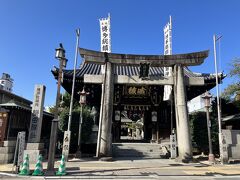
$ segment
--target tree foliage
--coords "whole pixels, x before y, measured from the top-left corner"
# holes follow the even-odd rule
[[[60,108],[69,108],[70,107],[71,95],[69,93],[65,92],[62,96],[61,94]],[[77,109],[79,106],[79,104],[77,100],[73,98],[73,109]]]
[[[236,104],[236,103],[231,101],[231,100],[223,98],[220,98],[221,111],[221,115],[222,117],[235,114],[239,113],[239,108]],[[215,117],[217,117],[217,99],[215,98],[212,102],[212,115]]]
[[[233,60],[233,61],[231,65],[230,76],[238,76],[236,77],[240,78],[240,58],[236,58],[234,59]]]
[[[202,152],[207,153],[209,150],[207,128],[206,112],[197,112],[195,113],[190,115],[189,120],[190,118],[190,124],[192,141],[193,143],[200,152]],[[218,126],[217,119],[214,117],[210,115],[211,127],[211,137],[213,146],[213,150],[215,153],[218,152]]]
[[[207,153],[208,151],[208,142],[207,125],[206,112],[197,112],[195,113],[190,115],[189,117],[190,121],[191,135],[193,144],[194,144],[199,151]],[[219,150],[218,131],[219,133],[218,124],[218,120],[217,103],[217,99],[215,98],[212,102],[211,110],[210,114],[211,128],[211,135],[212,139],[213,151],[215,154],[219,154]],[[239,106],[237,106],[235,102],[231,102],[230,100],[221,98],[220,100],[221,104],[221,115],[224,116],[232,115],[238,113],[239,113],[240,109]]]
[[[233,78],[235,78],[235,79],[234,83],[230,84],[226,89],[225,87],[223,94],[222,93],[223,97],[224,97],[228,99],[231,99],[231,97],[235,96],[240,93],[240,58],[237,58],[233,59],[230,65],[230,69],[229,76]]]
[[[81,142],[84,143],[88,141],[91,134],[91,131],[93,123],[93,119],[91,115],[90,114],[90,108],[86,106],[86,107],[83,108],[83,116],[82,129],[81,138]],[[79,126],[80,108],[77,108],[73,110],[72,114],[71,127],[70,125],[71,133],[71,137],[72,141],[71,144],[77,144]],[[66,131],[68,126],[68,121],[69,113],[68,109],[64,109],[61,113],[60,115],[60,119],[59,128],[62,132]]]
[[[75,100],[73,102],[73,106],[71,124],[70,128],[71,130],[71,135],[70,150],[73,152],[77,150],[78,135],[79,129],[80,108],[80,107],[79,103]],[[60,104],[60,113],[59,118],[60,116],[59,125],[59,130],[60,130],[58,138],[61,143],[63,139],[63,132],[67,130],[68,126],[69,112],[70,100],[71,96],[67,93],[63,94],[63,99]],[[92,130],[93,121],[93,117],[90,114],[90,107],[84,105],[83,110],[83,119],[82,124],[81,139],[81,143],[85,143],[89,140]]]

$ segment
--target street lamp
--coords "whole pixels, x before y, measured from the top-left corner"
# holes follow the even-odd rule
[[[58,77],[57,90],[56,103],[54,111],[54,119],[52,120],[51,131],[49,148],[48,155],[48,164],[47,169],[49,172],[53,172],[54,170],[54,165],[55,159],[54,161],[55,155],[55,148],[57,136],[58,122],[58,115],[60,96],[60,88],[62,76],[62,72],[63,68],[65,68],[67,63],[67,59],[65,57],[65,50],[63,47],[62,43],[60,43],[60,47],[54,50],[56,51],[55,58],[59,60],[59,66]]]
[[[209,113],[209,109],[211,105],[210,106],[210,101],[212,97],[212,96],[209,92],[208,90],[202,97],[205,101],[206,114],[207,120],[207,126],[208,134],[209,150],[209,162],[214,162],[215,160],[214,155],[212,150],[212,146],[211,131],[210,129],[211,125],[210,117]]]
[[[80,101],[79,99],[80,106],[80,110],[79,123],[79,127],[78,142],[78,149],[76,155],[76,157],[80,158],[81,156],[81,134],[83,115],[83,107],[86,103],[86,97],[89,93],[85,91],[84,86],[83,89],[80,93],[79,91],[78,93],[80,96]]]

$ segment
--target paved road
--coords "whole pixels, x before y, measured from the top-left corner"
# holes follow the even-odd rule
[[[76,176],[71,176],[57,177],[14,177],[4,176],[0,176],[1,179],[12,180],[26,180],[26,178],[28,179],[39,180],[47,180],[66,179],[66,180],[73,179],[79,180],[88,179],[97,179],[95,180],[104,179],[108,179],[127,180],[125,179],[133,180],[137,180],[135,179],[142,180],[150,180],[154,179],[165,180],[182,180],[206,180],[239,180],[240,178],[240,176],[216,176],[217,175],[209,176],[163,176],[155,174],[151,174],[153,175],[135,176],[128,176],[130,175],[122,176],[110,176],[112,175],[106,176],[82,176],[84,175]]]
[[[35,180],[40,179],[104,179],[141,179],[169,179],[167,180],[176,179],[182,179],[186,180],[190,179],[194,179],[198,180],[203,179],[211,179],[209,180],[218,179],[240,179],[240,164],[228,165],[223,165],[217,164],[213,165],[209,165],[208,162],[193,163],[187,164],[180,163],[173,160],[165,159],[135,159],[129,160],[121,159],[111,162],[99,161],[91,159],[84,159],[80,160],[75,160],[66,163],[66,166],[68,175],[61,177],[52,176],[44,177],[37,177],[29,176],[27,177]],[[26,179],[26,177],[21,177],[11,174],[12,165],[0,165],[0,177],[3,179]],[[29,169],[34,170],[34,165],[31,165]],[[46,170],[46,163],[42,164]],[[56,165],[56,171],[59,164],[59,161]]]

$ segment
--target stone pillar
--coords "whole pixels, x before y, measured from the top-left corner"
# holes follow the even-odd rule
[[[38,157],[38,155],[43,153],[44,151],[44,144],[42,143],[40,143],[41,137],[42,122],[43,114],[44,102],[46,87],[43,85],[35,85],[34,96],[33,100],[34,99],[32,107],[31,120],[29,131],[28,142],[26,146],[26,151],[25,149],[24,154],[29,154],[29,161],[31,162],[35,162]]]
[[[111,134],[112,126],[112,119],[113,105],[113,101],[114,81],[113,66],[110,62],[106,62],[105,69],[106,67],[104,82],[104,90],[103,105],[102,122],[101,133],[100,152],[100,156],[109,157],[107,156],[112,156],[112,132]]]
[[[34,100],[32,106],[32,110],[30,127],[29,130],[28,143],[38,143],[40,142],[41,134],[42,122],[43,114],[44,102],[46,87],[43,85],[35,85],[34,96]]]
[[[175,83],[176,89],[176,97],[175,95],[176,101],[175,100],[176,104],[175,103],[176,108],[176,112],[177,128],[177,138],[178,146],[179,160],[186,162],[192,159],[192,149],[190,137],[189,123],[187,107],[186,96],[184,80],[183,67],[180,65],[175,65],[176,71],[176,75],[175,73],[176,79]]]

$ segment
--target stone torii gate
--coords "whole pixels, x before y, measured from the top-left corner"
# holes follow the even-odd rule
[[[119,54],[99,52],[80,48],[79,50],[84,62],[85,63],[104,64],[105,73],[101,75],[84,75],[84,83],[91,83],[102,84],[102,98],[101,102],[102,114],[100,111],[100,118],[101,126],[99,127],[100,139],[100,144],[98,144],[97,152],[100,156],[105,157],[112,156],[112,138],[111,134],[112,124],[113,106],[114,84],[124,84],[131,83],[129,84],[162,85],[173,85],[176,120],[178,151],[178,157],[181,161],[192,159],[192,150],[189,126],[188,112],[187,107],[185,85],[204,85],[204,79],[201,77],[190,77],[188,78],[184,76],[184,66],[194,66],[202,64],[210,51],[204,51],[186,54],[168,55],[137,55]],[[173,67],[173,76],[159,78],[153,77],[149,77],[149,79],[142,79],[137,76],[114,75],[114,65],[129,65],[140,66],[140,63],[149,63],[151,67]]]

